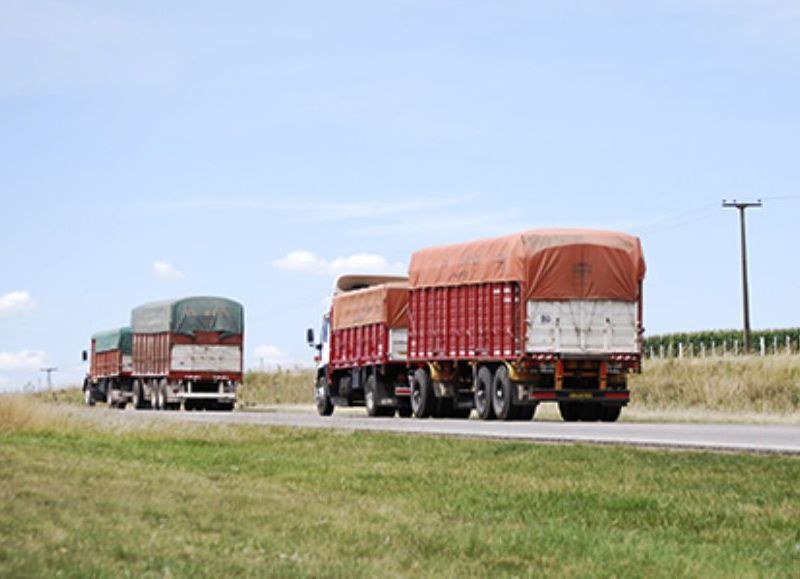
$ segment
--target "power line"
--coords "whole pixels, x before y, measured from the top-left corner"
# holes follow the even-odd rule
[[[749,294],[748,289],[747,261],[746,238],[746,226],[745,213],[747,209],[754,208],[761,208],[763,204],[761,199],[754,202],[740,202],[735,199],[731,201],[722,200],[722,208],[734,208],[739,211],[740,223],[741,256],[742,266],[743,309],[744,334],[743,339],[745,353],[749,353],[751,345],[750,340]]]

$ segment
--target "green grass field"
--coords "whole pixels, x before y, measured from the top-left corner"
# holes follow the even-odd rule
[[[558,446],[361,433],[175,425],[113,427],[82,424],[51,405],[0,396],[0,576],[365,576],[732,576],[796,577],[800,564],[800,459],[787,457],[652,451],[584,446]]]

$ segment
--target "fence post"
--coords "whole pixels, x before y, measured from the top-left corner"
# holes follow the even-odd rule
[[[674,343],[672,342],[670,342],[668,348],[668,358],[672,358],[674,354]]]
[[[786,355],[791,354],[791,341],[789,336],[787,335],[785,339],[786,347],[785,346],[785,351]]]
[[[664,359],[665,352],[663,343],[659,345],[659,355],[660,359]]]
[[[683,358],[684,352],[684,346],[682,342],[679,342],[678,347],[678,358],[681,359]]]
[[[716,357],[716,344],[715,340],[712,340],[711,345],[711,355],[712,357]]]
[[[778,353],[778,340],[777,336],[773,336],[773,355],[777,355]]]
[[[739,352],[739,342],[737,338],[735,341],[734,339],[733,354],[734,356],[738,356]]]
[[[766,352],[766,341],[764,336],[763,335],[760,339],[760,356],[764,356]]]

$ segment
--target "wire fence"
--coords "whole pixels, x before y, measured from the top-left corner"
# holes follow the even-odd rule
[[[645,339],[643,351],[645,356],[650,359],[691,358],[702,358],[726,356],[742,356],[746,355],[741,337],[731,337],[729,333],[720,332],[719,336],[713,336],[708,333],[696,335],[685,334],[668,336],[657,336]],[[779,330],[755,333],[751,338],[751,348],[750,355],[763,356],[788,355],[800,355],[800,328],[790,330]]]

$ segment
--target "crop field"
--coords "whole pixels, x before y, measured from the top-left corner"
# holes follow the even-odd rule
[[[217,426],[84,424],[55,407],[26,397],[0,397],[0,576],[364,576],[594,576],[796,576],[800,560],[800,461],[796,458],[528,444],[377,434]]]

